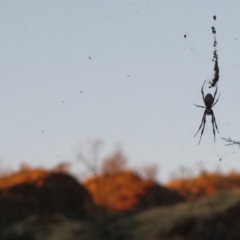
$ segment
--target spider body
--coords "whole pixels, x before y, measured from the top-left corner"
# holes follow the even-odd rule
[[[214,96],[213,98],[212,94],[208,93],[204,98],[204,102],[206,107],[208,108],[212,108],[211,107],[214,101]]]
[[[213,95],[209,93],[205,96],[204,95],[203,88],[206,81],[205,81],[202,86],[201,90],[203,101],[205,105],[205,107],[204,106],[200,106],[195,104],[194,105],[198,107],[205,108],[205,109],[203,116],[202,121],[199,128],[197,132],[194,136],[195,137],[201,128],[202,126],[202,129],[200,139],[198,144],[200,144],[201,138],[203,134],[206,121],[206,115],[211,115],[212,117],[212,124],[213,128],[214,140],[215,142],[215,127],[219,133],[218,128],[216,122],[216,121],[213,110],[212,111],[213,106],[215,106],[219,99],[219,96],[218,98],[215,103],[214,103],[218,88],[216,86],[216,90],[215,92],[213,97]]]

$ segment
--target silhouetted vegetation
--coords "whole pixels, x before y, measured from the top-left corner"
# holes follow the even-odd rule
[[[9,231],[11,232],[4,233],[0,233],[0,239],[3,240],[35,240],[35,237],[30,232],[18,233],[15,231]]]
[[[229,190],[240,189],[240,174],[235,172],[232,172],[226,175],[224,175],[220,173],[209,173],[205,171],[202,171],[197,177],[186,179],[179,179],[169,182],[167,185],[168,188],[173,189],[180,193],[180,195],[186,199],[195,199],[201,197],[202,197],[213,194],[222,190]]]
[[[150,170],[150,174],[142,175],[127,168],[127,159],[123,153],[118,151],[103,160],[98,175],[94,174],[81,184],[73,177],[67,173],[68,163],[62,163],[49,172],[43,169],[32,169],[25,165],[21,167],[20,171],[0,177],[0,239],[7,240],[33,240],[37,239],[90,240],[104,239],[115,240],[121,239],[126,240],[161,239],[178,240],[205,239],[237,239],[240,235],[238,215],[240,214],[240,174],[233,172],[226,175],[217,172],[213,173],[203,171],[196,177],[175,179],[164,186],[162,186],[154,180],[154,172]]]

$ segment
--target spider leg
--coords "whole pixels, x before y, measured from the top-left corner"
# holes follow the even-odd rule
[[[193,137],[195,137],[198,133],[201,128],[203,123],[203,118],[201,122],[201,123],[197,132]]]
[[[215,98],[218,90],[218,86],[216,84],[216,90],[214,94],[214,98],[213,103],[215,100]]]
[[[194,104],[195,106],[203,108],[207,108],[206,107]]]
[[[203,120],[203,125],[200,138],[198,145],[200,144],[202,136],[204,131],[206,120],[206,113],[204,113]]]
[[[201,90],[203,101],[204,103],[204,95],[203,88],[206,81],[207,80],[205,80],[201,89]]]
[[[214,143],[215,141],[215,130],[214,126],[215,120],[213,112],[212,112],[211,116],[212,114],[212,124],[214,137]]]
[[[212,118],[214,122],[216,128],[219,134],[219,131],[217,125],[215,116],[213,110],[212,112]]]
[[[220,93],[218,97],[218,98],[214,104],[213,104],[211,108],[215,105],[216,105],[217,101],[218,102],[220,95]]]
[[[194,136],[195,137],[201,128],[205,120],[206,116],[206,110],[203,115],[203,117],[199,128],[197,132]]]

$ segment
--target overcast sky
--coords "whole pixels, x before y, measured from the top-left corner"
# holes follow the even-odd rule
[[[199,168],[199,164],[210,170],[220,168],[225,172],[232,170],[240,171],[240,150],[238,146],[226,147],[220,137],[230,137],[235,140],[240,140],[239,128],[240,116],[240,67],[240,46],[239,1],[182,1],[112,1],[108,0],[100,1],[0,1],[0,29],[1,33],[0,56],[0,154],[3,161],[1,166],[16,169],[22,161],[32,166],[43,166],[50,167],[63,160],[71,161],[75,174],[82,170],[76,159],[79,144],[87,139],[102,139],[105,143],[101,151],[102,157],[113,151],[118,145],[128,155],[130,167],[139,167],[154,163],[159,167],[158,180],[165,181],[181,166],[187,166],[195,173]],[[213,36],[211,30],[212,25],[216,27],[217,34],[220,75],[218,90],[220,94],[219,102],[213,107],[220,134],[216,133],[216,144],[213,137],[211,120],[208,116],[206,126],[200,145],[198,145],[200,134],[193,138],[200,125],[204,109],[195,107],[193,103],[203,105],[200,89],[204,81],[210,81],[213,76]],[[207,83],[204,89],[205,93],[213,93],[215,89],[209,89]],[[215,14],[218,21],[212,20]]]

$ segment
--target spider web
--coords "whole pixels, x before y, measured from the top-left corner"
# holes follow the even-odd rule
[[[218,82],[219,84],[220,74],[220,67],[222,71],[221,78],[218,90],[218,93],[221,93],[220,99],[218,103],[215,107],[217,110],[215,115],[217,123],[219,128],[220,134],[216,133],[217,141],[216,145],[213,141],[212,123],[208,117],[206,125],[203,138],[205,142],[201,143],[208,152],[204,158],[208,155],[209,161],[215,161],[215,167],[211,166],[211,164],[206,164],[206,168],[212,170],[217,169],[221,169],[224,173],[230,169],[234,169],[234,163],[239,155],[239,150],[236,145],[230,146],[235,149],[227,149],[224,146],[224,136],[231,136],[231,131],[234,127],[230,125],[231,118],[225,117],[228,116],[229,104],[226,103],[227,101],[233,103],[240,97],[237,92],[231,97],[229,93],[229,86],[231,85],[226,77],[226,72],[227,64],[223,55],[221,58],[221,51],[220,52],[220,64],[219,66],[217,35],[218,30],[216,27],[217,16],[215,10],[213,16],[214,24],[211,28],[213,36],[213,60],[212,58],[213,64],[208,66],[212,66],[212,77],[206,76],[205,80],[207,80],[210,84],[209,88],[215,87]],[[169,167],[171,168],[176,162],[181,161],[181,159],[185,154],[186,149],[188,149],[190,145],[194,148],[190,142],[195,140],[190,137],[186,137],[179,148],[179,152],[171,163]],[[201,83],[204,83],[204,78],[199,84],[199,90],[194,86],[190,83],[180,77],[183,84],[188,89],[190,93],[193,93],[193,88],[199,93],[198,98],[201,99],[200,90]],[[187,101],[191,101],[197,104],[202,105],[204,104],[195,99],[193,96]],[[199,60],[201,57],[197,52],[193,51],[195,56],[195,60]],[[220,45],[222,50],[225,46],[223,40],[222,46],[220,41],[224,39],[219,39]],[[227,161],[230,160],[228,163],[224,162],[224,164],[218,164],[217,162],[223,161],[223,159]],[[232,119],[239,119],[239,116],[234,115]],[[190,42],[187,47],[188,48],[193,49]],[[210,90],[204,89],[205,96],[209,91]],[[189,34],[185,34],[184,37],[188,38]],[[189,124],[192,124],[193,120],[189,120]],[[201,113],[199,119],[199,124],[202,116]],[[202,161],[200,156],[198,163]],[[230,57],[230,62],[232,57],[234,54]],[[218,109],[221,108],[221,113]],[[211,23],[209,20],[209,26]],[[236,37],[234,37],[234,38],[236,42]],[[206,67],[206,72],[208,71]],[[210,91],[212,94],[214,93]],[[197,131],[197,125],[196,128]]]
[[[76,21],[82,31],[95,25],[94,31],[90,32],[91,39],[85,38],[83,33],[78,41],[82,44],[74,45],[77,32],[71,32],[73,37],[65,36],[59,43],[56,60],[62,59],[66,52],[75,52],[81,49],[73,58],[78,70],[77,81],[82,77],[81,72],[87,72],[85,81],[84,98],[80,100],[82,105],[78,104],[79,99],[70,98],[60,103],[67,108],[52,109],[52,114],[41,116],[37,120],[44,118],[44,123],[50,123],[48,131],[41,132],[42,137],[40,144],[46,148],[58,141],[67,145],[76,144],[67,140],[74,131],[68,134],[69,126],[75,124],[74,118],[79,120],[75,126],[81,139],[84,135],[85,128],[90,127],[92,135],[102,135],[103,140],[109,142],[119,141],[130,157],[131,164],[137,169],[140,165],[150,162],[157,163],[161,170],[158,177],[160,184],[168,181],[177,169],[182,170],[181,166],[187,166],[190,171],[183,173],[189,176],[196,175],[202,167],[214,171],[219,166],[224,172],[239,167],[239,125],[240,119],[239,110],[240,90],[239,80],[239,38],[238,5],[213,1],[201,7],[201,15],[197,15],[200,11],[186,1],[176,3],[178,11],[173,10],[173,5],[164,12],[178,14],[167,18],[161,10],[166,6],[152,1],[129,2],[123,12],[115,2],[110,3],[90,1],[83,1],[83,5],[86,22]],[[214,143],[211,120],[208,116],[200,146],[198,145],[199,135],[193,137],[199,126],[203,113],[203,109],[196,108],[193,104],[203,105],[201,93],[201,86],[205,80],[210,83],[210,89],[206,85],[203,93],[214,93],[216,84],[221,95],[214,111],[220,134],[216,133],[216,143]],[[5,77],[11,74],[21,64],[18,60],[20,54],[24,54],[25,39],[34,39],[30,30],[29,38],[25,34],[12,58],[17,63],[9,71],[8,64],[4,64],[1,74]],[[23,120],[17,129],[13,128],[16,138],[20,133],[23,125],[30,136],[25,133],[23,139],[27,138],[34,139],[39,137],[31,120],[35,112],[32,108],[28,127]],[[68,75],[64,82],[67,96],[74,96],[77,84],[71,89],[68,84],[72,80]],[[18,110],[16,106],[20,95],[7,107],[13,112]],[[15,87],[3,89],[2,95],[16,94]],[[82,156],[78,156],[95,172],[94,167]],[[82,170],[76,165],[72,171],[77,176]],[[62,44],[66,40],[68,44],[68,48],[61,52]],[[59,157],[61,149],[55,148],[53,155]],[[75,26],[65,26],[63,21],[59,19],[65,30],[73,28]],[[47,93],[58,92],[57,85]],[[95,19],[92,23],[86,14],[90,14]],[[63,120],[64,120],[57,130],[53,127]],[[77,62],[85,54],[86,61]],[[42,65],[46,58],[40,62],[35,59],[36,64]],[[49,107],[52,103],[45,102],[44,109]],[[85,114],[89,117],[87,122],[83,121]],[[75,152],[65,156],[74,158]],[[51,134],[56,135],[58,139],[50,138]],[[233,145],[225,147],[226,141]],[[54,65],[55,58],[48,67]],[[50,75],[54,78],[61,77],[57,75]],[[46,26],[42,26],[39,30],[44,30]],[[74,190],[65,193],[74,194]],[[3,132],[1,136],[9,136]],[[69,48],[72,44],[76,49]],[[53,159],[47,163],[53,164]],[[62,180],[61,185],[67,184]],[[100,41],[102,34],[104,41]],[[89,52],[85,52],[86,45]],[[6,140],[10,144],[10,137]],[[72,114],[72,118],[66,118]],[[99,122],[94,121],[95,117]],[[67,15],[71,19],[71,14]],[[63,70],[58,67],[58,71]],[[61,114],[57,114],[58,109]]]

